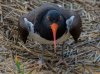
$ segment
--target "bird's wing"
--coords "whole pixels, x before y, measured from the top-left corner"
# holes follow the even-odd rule
[[[67,30],[72,36],[77,43],[77,40],[79,37],[82,31],[82,21],[80,15],[74,11],[70,11],[73,13],[69,15],[71,16],[68,18],[66,18],[66,26]]]
[[[75,18],[75,16],[72,16],[66,20],[66,27],[68,30],[69,33],[70,31],[70,30],[73,26],[73,22]]]
[[[29,32],[34,32],[34,23],[33,25],[35,17],[35,12],[34,14],[35,10],[34,10],[30,12],[29,13],[24,15],[20,17],[18,25],[18,29],[20,37],[23,41],[25,44],[27,39],[27,38],[29,34]],[[33,16],[33,17],[32,18],[32,16]]]

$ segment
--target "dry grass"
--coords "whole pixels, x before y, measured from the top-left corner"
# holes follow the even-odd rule
[[[24,70],[24,74],[100,74],[100,2],[99,0],[95,1],[97,0],[60,0],[28,0],[30,1],[22,0],[0,0],[0,74],[19,74],[16,67],[15,61],[15,57],[17,56],[19,57],[19,61],[21,64],[21,68],[25,69]],[[34,8],[36,8],[40,6],[42,4],[47,2],[53,2],[57,4],[59,4],[69,9],[69,8],[73,10],[78,10],[82,18],[83,24],[83,31],[81,35],[80,40],[77,44],[74,44],[70,45],[70,43],[74,40],[71,38],[66,41],[65,48],[65,58],[67,62],[67,68],[66,68],[62,65],[57,66],[55,65],[58,60],[60,59],[61,55],[61,45],[58,45],[57,50],[57,55],[54,55],[53,51],[51,50],[54,49],[50,46],[47,46],[46,44],[46,50],[44,51],[44,55],[45,61],[47,64],[48,68],[43,68],[40,72],[33,64],[36,62],[41,51],[39,46],[40,45],[36,43],[31,41],[27,41],[27,43],[25,44],[19,39],[18,38],[17,23],[18,25],[18,18],[22,15],[29,12],[30,11]]]

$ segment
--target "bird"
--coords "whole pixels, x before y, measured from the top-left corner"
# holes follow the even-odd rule
[[[56,44],[62,43],[66,41],[71,35],[76,43],[77,42],[79,37],[80,37],[82,30],[82,21],[80,15],[79,16],[78,12],[74,11],[69,9],[69,10],[65,8],[52,3],[46,3],[44,4],[39,7],[35,9],[34,9],[28,13],[23,15],[19,18],[18,29],[21,40],[25,43],[26,43],[28,37],[34,39],[32,40],[36,41],[41,44],[51,44],[49,45],[53,44],[54,46],[54,52],[56,52],[56,46],[57,48]]]

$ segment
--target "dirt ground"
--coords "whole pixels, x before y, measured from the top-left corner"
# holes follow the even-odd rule
[[[0,74],[100,74],[100,0],[0,0]],[[27,13],[33,9],[34,9],[40,6],[44,3],[48,3],[47,2],[58,4],[66,8],[67,9],[78,11],[82,19],[83,31],[79,39],[79,42],[75,44],[70,44],[74,41],[73,40],[71,36],[66,42],[64,48],[64,57],[67,63],[67,67],[64,66],[66,65],[60,65],[56,66],[57,61],[61,58],[61,50],[62,45],[57,45],[57,55],[55,55],[53,51],[53,47],[48,45],[45,45],[44,56],[44,62],[45,62],[47,66],[46,68],[44,67],[41,69],[37,68],[35,63],[37,62],[39,58],[38,58],[41,53],[41,49],[40,44],[37,43],[31,40],[27,40],[27,43],[25,44],[19,39],[17,27],[18,23],[18,20],[20,16]]]

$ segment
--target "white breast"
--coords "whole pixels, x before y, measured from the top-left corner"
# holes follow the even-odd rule
[[[31,33],[30,31],[29,36],[29,38],[34,39],[32,40],[36,41],[41,44],[53,44],[53,41],[50,41],[43,38],[39,35],[36,33]],[[67,40],[70,36],[70,34],[68,32],[66,35],[66,32],[63,36],[58,39],[57,38],[57,42],[56,40],[57,44],[59,44]]]

